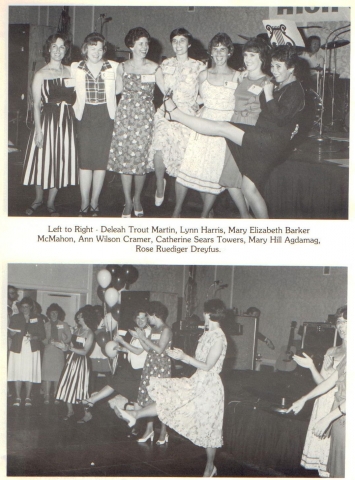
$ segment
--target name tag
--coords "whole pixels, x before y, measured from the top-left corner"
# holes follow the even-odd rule
[[[78,342],[76,343],[79,343],[83,345],[85,344],[85,338],[81,337],[77,337],[76,341]]]
[[[60,329],[58,330],[64,329],[64,326],[62,325],[57,325],[57,329]]]
[[[176,67],[172,66],[167,66],[163,68],[163,73],[166,74],[174,74],[176,69]]]
[[[114,80],[115,78],[114,72],[112,71],[103,71],[101,75],[104,80]]]
[[[151,337],[152,340],[159,340],[161,338],[161,334],[152,334]]]
[[[125,330],[118,330],[118,335],[123,336],[125,336],[127,333],[127,331]]]
[[[64,84],[66,88],[71,88],[76,86],[75,80],[74,78],[70,78],[68,79],[64,79]]]
[[[238,86],[238,83],[237,82],[229,81],[225,81],[224,84],[225,87],[231,89],[235,90]]]
[[[250,92],[254,94],[255,95],[259,95],[262,91],[263,90],[262,87],[256,85],[252,85],[248,90]]]
[[[36,318],[32,318],[34,319],[30,319],[30,322],[31,324],[39,322],[38,321],[38,319]]]
[[[141,79],[142,83],[155,83],[155,74],[143,74],[145,75],[141,75]]]

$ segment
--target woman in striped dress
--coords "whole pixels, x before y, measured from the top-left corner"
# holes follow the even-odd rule
[[[70,352],[60,378],[57,391],[56,399],[66,402],[68,411],[63,420],[67,420],[74,415],[73,404],[77,404],[89,397],[88,391],[89,381],[89,367],[87,357],[90,351],[94,341],[94,332],[97,328],[97,319],[93,307],[88,305],[79,310],[76,315],[75,320],[77,327],[72,337],[71,345],[68,347],[63,344],[62,349]]]
[[[34,201],[26,211],[27,216],[33,215],[43,204],[43,198],[44,190],[48,190],[47,211],[50,216],[59,216],[54,204],[58,189],[68,186],[78,184],[78,167],[74,125],[74,114],[72,106],[75,101],[74,83],[72,86],[70,69],[62,63],[69,50],[69,42],[63,34],[58,33],[49,37],[44,46],[44,54],[47,64],[35,74],[32,86],[34,117],[35,128],[31,132],[25,157],[22,179],[23,185],[35,185],[36,193]]]

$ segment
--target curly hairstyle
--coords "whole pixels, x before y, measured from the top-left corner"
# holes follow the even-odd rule
[[[50,59],[50,53],[49,53],[51,45],[56,43],[57,39],[62,39],[64,43],[66,50],[65,56],[63,58],[62,63],[66,63],[70,61],[71,49],[71,43],[67,36],[65,34],[59,33],[55,33],[57,34],[50,35],[47,39],[43,47],[43,56],[45,60],[46,63],[49,63]]]
[[[335,317],[335,321],[340,318],[343,318],[347,320],[347,305],[341,307],[339,307],[336,312],[334,316]]]
[[[82,58],[86,61],[88,58],[87,56],[88,46],[97,45],[98,42],[101,42],[103,46],[103,50],[105,54],[106,53],[107,47],[105,38],[102,34],[95,32],[93,32],[86,36],[83,43],[81,47],[81,54]]]
[[[271,51],[271,60],[274,60],[285,63],[287,69],[294,68],[294,72],[293,73],[296,78],[299,79],[303,76],[304,73],[300,58],[299,57],[295,48],[296,47],[285,45],[275,46]]]
[[[132,48],[134,46],[135,42],[141,38],[146,38],[148,42],[149,43],[150,43],[151,37],[148,31],[142,27],[137,27],[130,29],[126,36],[124,42],[125,40],[125,44],[128,48]]]
[[[259,54],[259,56],[261,63],[261,68],[262,72],[266,74],[270,73],[270,63],[271,59],[270,54],[270,47],[266,41],[258,36],[247,41],[243,46],[242,50],[243,56],[245,52],[251,52]]]
[[[230,57],[233,54],[234,50],[234,46],[232,40],[226,33],[220,32],[213,37],[209,43],[208,48],[208,52],[211,56],[212,49],[217,46],[221,45],[227,48]]]
[[[98,326],[98,322],[96,314],[93,306],[91,305],[85,305],[85,306],[79,309],[75,315],[75,320],[77,319],[78,315],[82,314],[84,321],[86,325],[92,332],[96,331]]]
[[[168,316],[169,312],[166,306],[162,303],[158,301],[150,301],[147,307],[147,311],[148,315],[152,316],[154,315],[158,318],[165,322]]]
[[[181,27],[174,29],[170,34],[170,42],[172,42],[173,38],[177,36],[181,36],[185,37],[188,41],[189,44],[191,44],[193,37],[189,31],[182,27]]]
[[[53,303],[47,308],[46,315],[49,319],[50,317],[50,313],[54,311],[56,311],[58,314],[58,319],[62,321],[64,320],[65,316],[66,315],[64,310],[56,303]]]
[[[220,322],[220,326],[224,322],[226,315],[226,307],[223,301],[219,299],[212,299],[207,301],[204,303],[204,307],[203,309],[204,313],[209,314],[212,321]]]

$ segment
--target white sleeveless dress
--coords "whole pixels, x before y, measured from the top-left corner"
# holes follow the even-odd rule
[[[224,163],[226,147],[226,142],[224,138],[211,136],[202,135],[192,132],[190,136],[189,140],[177,179],[177,182],[189,188],[203,192],[211,193],[216,195],[222,192],[225,188],[218,184]],[[200,93],[204,101],[204,106],[198,116],[208,119],[219,121],[230,121],[234,111],[235,99],[234,95],[235,89],[225,87],[224,85],[217,86],[210,83],[207,78],[200,87]]]

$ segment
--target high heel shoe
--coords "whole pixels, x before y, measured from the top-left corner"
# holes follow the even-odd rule
[[[171,112],[172,112],[177,109],[177,107],[172,99],[173,92],[170,88],[166,93],[163,100],[164,110],[164,118],[165,118],[169,121],[171,121]],[[174,106],[175,107],[170,110],[167,109],[166,102],[169,100],[172,102]]]
[[[154,431],[150,433],[147,436],[143,437],[142,436],[139,440],[138,438],[137,441],[139,443],[144,443],[148,441],[149,440],[153,441],[154,437]]]
[[[124,208],[122,214],[122,216],[120,217],[125,218],[131,218],[131,211],[129,214],[125,214],[123,213],[125,210],[125,206],[124,204]],[[133,207],[132,205],[132,209],[133,211]]]
[[[144,216],[144,212],[143,209],[139,210],[140,211],[134,209],[134,213],[136,217],[142,217]],[[133,199],[133,205],[134,203],[134,197]]]
[[[169,436],[167,432],[164,439],[165,440],[159,440],[155,443],[158,445],[165,445],[163,444],[168,443],[168,440]]]
[[[90,205],[90,210],[92,218],[93,217],[98,217],[100,213],[99,207],[98,204],[95,208]]]
[[[210,476],[211,477],[217,476],[217,470],[215,466],[214,466]]]
[[[166,184],[166,179],[164,179],[163,182],[164,182],[163,195],[162,197],[158,197],[157,194],[156,192],[155,194],[155,206],[161,206],[164,200]]]
[[[90,213],[90,206],[89,204],[86,208],[82,209],[81,208],[78,214],[78,217],[85,217],[89,215]]]

